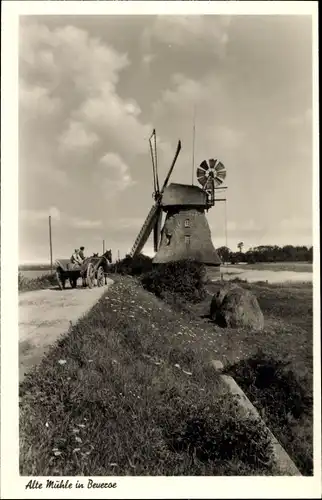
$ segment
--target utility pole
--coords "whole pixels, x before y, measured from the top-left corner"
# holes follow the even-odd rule
[[[195,123],[196,109],[194,105],[193,120],[193,133],[192,150],[192,184],[193,186],[194,177],[194,173],[195,155]]]
[[[50,254],[50,260],[51,272],[53,272],[53,264],[52,247],[52,239],[51,222],[51,216],[49,216],[49,236]]]
[[[103,255],[105,252],[105,240],[103,240]]]

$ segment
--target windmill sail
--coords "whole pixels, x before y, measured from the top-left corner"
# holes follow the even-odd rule
[[[159,212],[157,216],[156,221],[154,227],[153,233],[154,245],[154,251],[156,252],[158,251],[160,238],[161,229],[162,215],[162,210],[160,206]]]
[[[164,190],[167,185],[172,172],[181,149],[181,142],[179,141],[175,155],[163,185],[161,191],[156,193],[156,201],[155,205],[151,208],[149,213],[135,241],[130,253],[130,256],[133,257],[141,251],[149,237],[154,227],[154,249],[158,244],[160,236],[160,229],[162,214],[162,210],[161,206],[162,196]]]
[[[132,257],[140,252],[148,239],[157,220],[160,208],[159,204],[155,204],[150,210],[142,227],[137,237],[131,250],[130,255]]]

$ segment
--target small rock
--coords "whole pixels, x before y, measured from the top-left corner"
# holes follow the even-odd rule
[[[222,371],[224,367],[222,362],[219,360],[213,360],[211,363],[215,369],[215,370],[220,371]]]
[[[61,365],[63,365],[67,363],[67,361],[62,359],[61,359],[57,362]]]

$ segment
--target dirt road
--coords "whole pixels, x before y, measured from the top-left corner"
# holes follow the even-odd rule
[[[106,286],[100,287],[95,287],[91,289],[86,288],[66,289],[62,291],[56,288],[27,292],[20,294],[19,299],[19,380],[22,381],[26,373],[34,366],[38,364],[51,345],[62,335],[68,331],[71,322],[74,323],[90,309],[114,281],[108,278]]]

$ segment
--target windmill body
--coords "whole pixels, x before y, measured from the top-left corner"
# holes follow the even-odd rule
[[[215,204],[215,188],[221,185],[226,176],[226,172],[222,163],[211,158],[208,163],[204,160],[197,169],[197,178],[202,187],[183,184],[172,183],[168,186],[169,180],[181,148],[181,142],[179,141],[174,159],[161,189],[160,190],[157,171],[156,140],[155,129],[150,139],[150,146],[154,178],[154,195],[155,203],[152,207],[135,241],[130,254],[134,258],[143,248],[153,230],[154,248],[156,254],[153,260],[154,265],[163,263],[191,258],[210,266],[220,266],[221,261],[213,245],[209,226],[204,212]],[[164,224],[161,230],[162,212],[166,214]],[[154,137],[154,152],[151,141]]]
[[[162,209],[166,215],[164,224],[161,233],[161,238],[160,245],[153,260],[155,264],[163,263],[191,258],[208,265],[219,266],[221,262],[211,240],[211,232],[206,218],[205,211],[208,207],[207,200],[207,196],[204,190],[196,186],[172,183],[165,189],[162,200]]]

